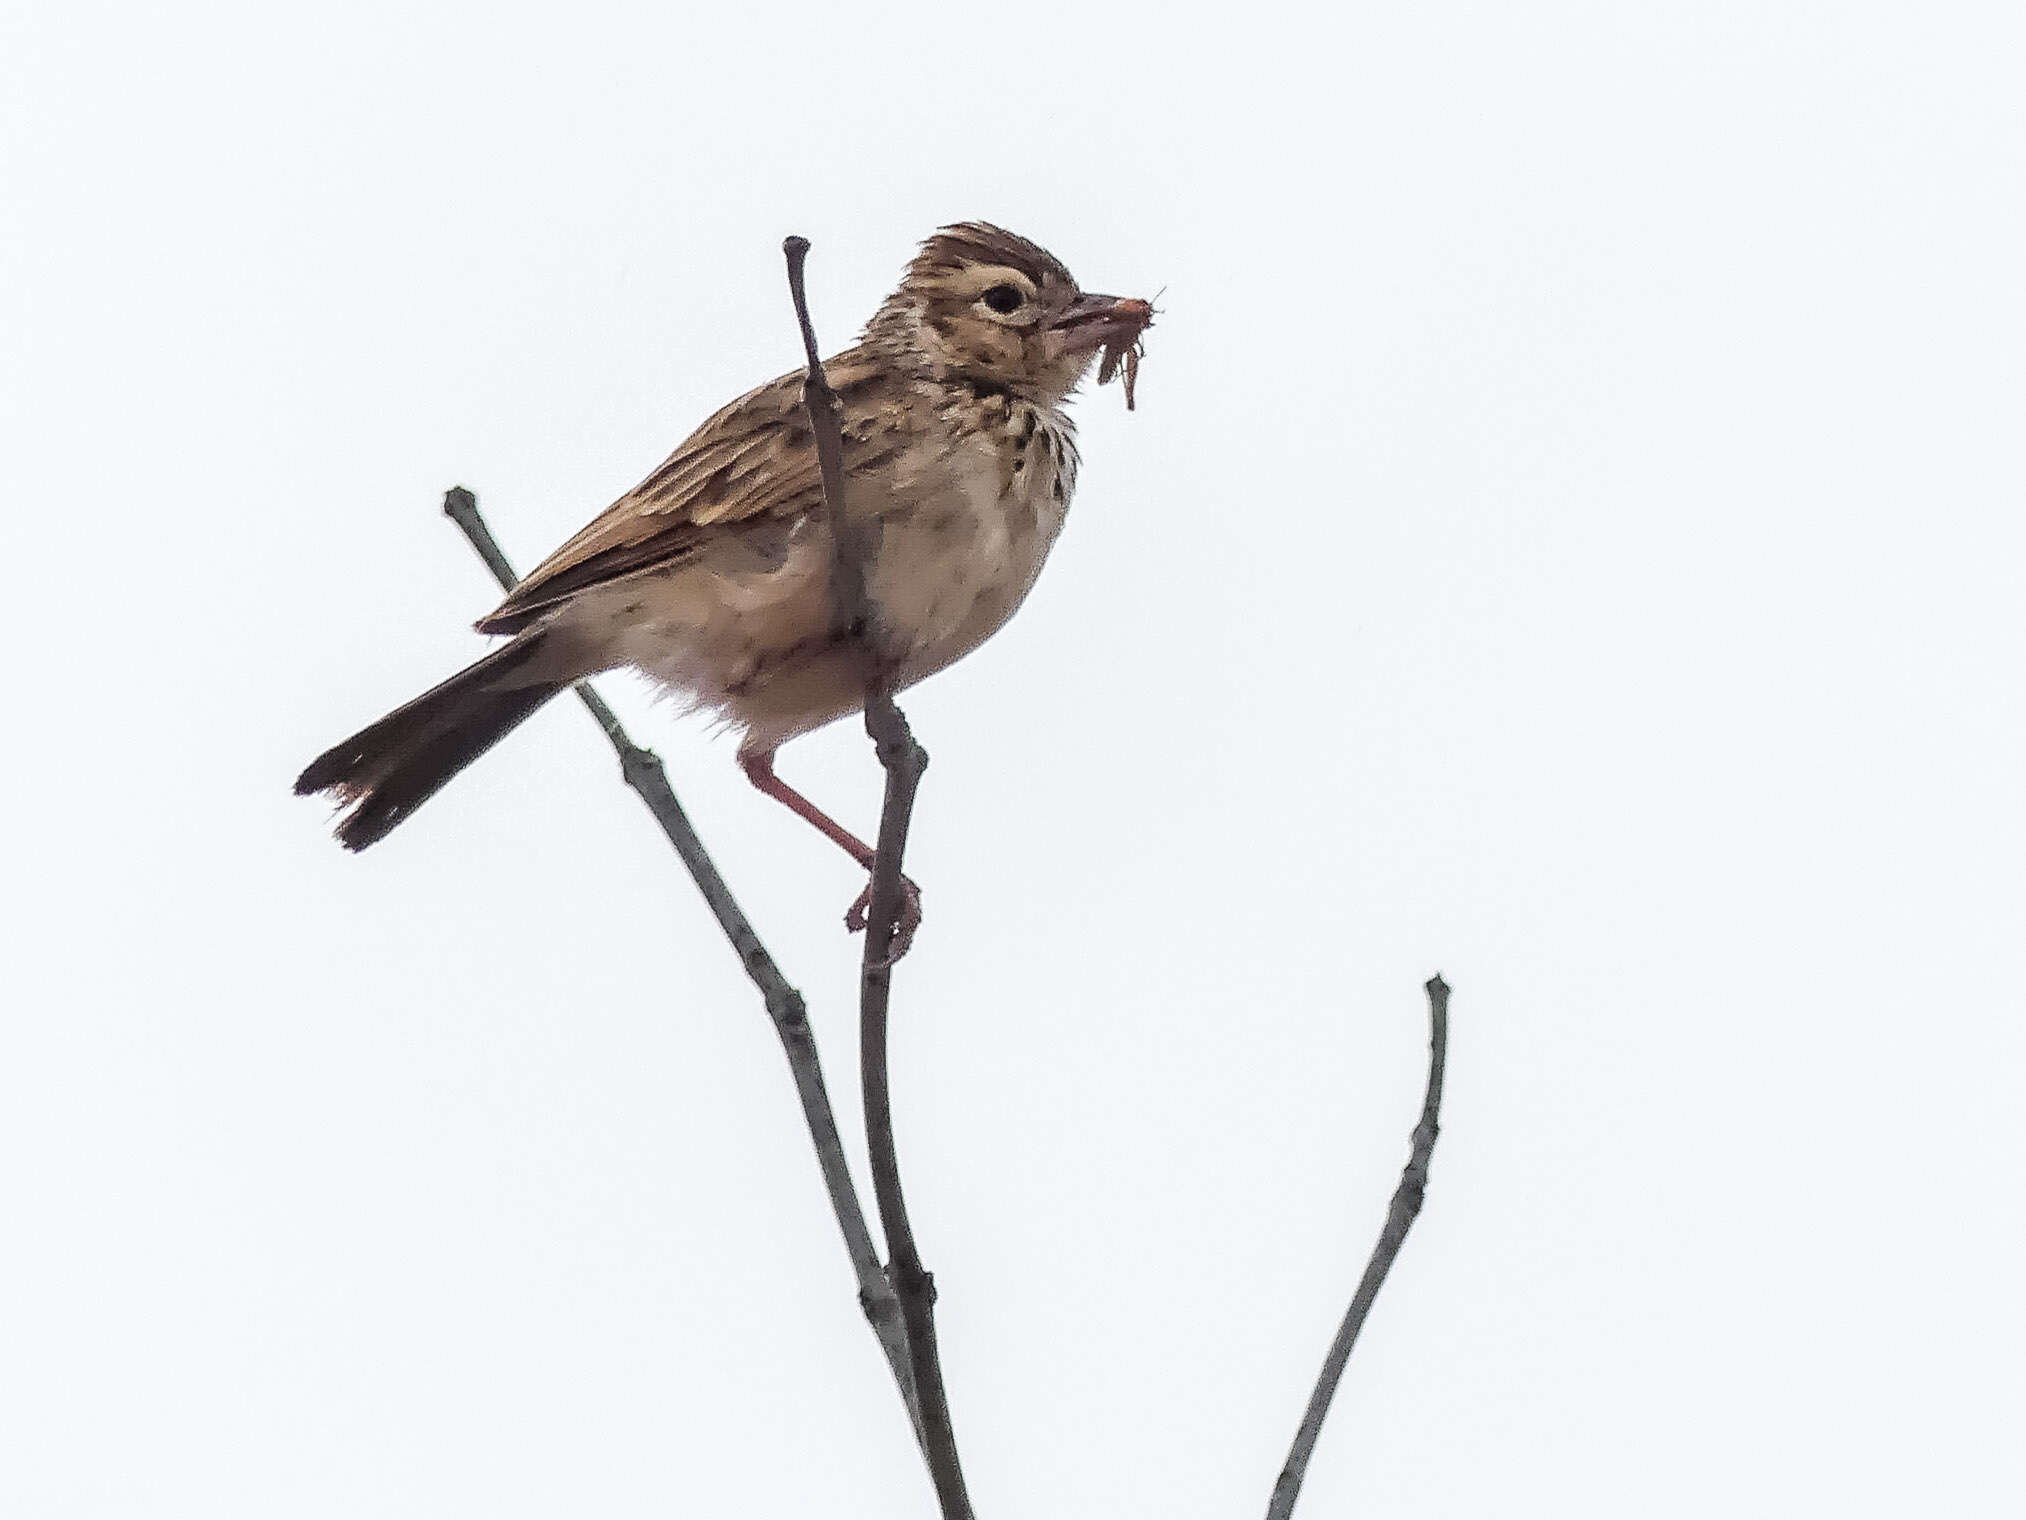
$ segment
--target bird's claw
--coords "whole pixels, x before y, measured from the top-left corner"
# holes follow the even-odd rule
[[[920,889],[908,878],[903,875],[900,880],[901,898],[896,914],[885,963],[889,965],[899,960],[907,951],[922,920]],[[845,924],[850,933],[862,932],[867,929],[873,888],[869,880],[867,885],[845,914]]]

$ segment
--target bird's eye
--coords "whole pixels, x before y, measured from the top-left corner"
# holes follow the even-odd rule
[[[1025,298],[1017,288],[1009,284],[1000,284],[987,289],[981,297],[984,304],[993,311],[1002,315],[1011,314],[1024,303]]]

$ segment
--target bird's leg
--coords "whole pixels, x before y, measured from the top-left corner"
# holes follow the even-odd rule
[[[774,750],[741,751],[737,758],[750,783],[763,794],[777,800],[842,849],[869,874],[875,865],[876,852],[783,780],[773,770]],[[921,920],[920,889],[906,876],[901,877],[902,900],[889,957],[897,960],[906,950]],[[871,894],[870,882],[845,915],[846,928],[857,933],[867,926]]]
[[[774,751],[740,752],[738,760],[749,781],[757,790],[779,802],[817,829],[846,852],[864,869],[871,871],[875,860],[875,851],[831,818],[813,803],[777,776],[773,768]]]

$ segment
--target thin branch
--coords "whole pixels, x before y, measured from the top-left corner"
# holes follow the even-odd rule
[[[969,1520],[971,1513],[954,1436],[934,1324],[935,1283],[921,1260],[904,1200],[893,1128],[888,1061],[889,998],[895,961],[890,952],[901,899],[901,864],[918,782],[928,760],[883,681],[866,704],[865,723],[887,775],[861,970],[860,1042],[861,1084],[874,1193],[888,1245],[888,1276],[899,1299],[906,1327],[911,1363],[921,1403],[926,1451],[946,1520]]]
[[[891,674],[872,611],[864,541],[846,517],[839,407],[825,376],[808,307],[803,276],[809,241],[794,235],[783,241],[789,282],[806,354],[804,400],[814,433],[834,543],[833,590],[843,626],[867,653],[865,724],[887,778],[875,859],[861,972],[861,1078],[874,1190],[890,1256],[888,1276],[900,1301],[919,1404],[924,1449],[945,1520],[972,1520],[954,1434],[934,1331],[934,1282],[921,1262],[902,1194],[893,1130],[888,1069],[888,1019],[896,925],[903,894],[902,862],[915,793],[927,759],[894,701]]]
[[[1446,1062],[1449,987],[1439,974],[1425,984],[1431,1015],[1431,1052],[1428,1082],[1422,1112],[1413,1134],[1410,1158],[1390,1205],[1384,1227],[1348,1309],[1332,1343],[1284,1467],[1274,1487],[1267,1513],[1268,1520],[1289,1520],[1328,1408],[1367,1314],[1424,1200],[1431,1155],[1439,1130],[1438,1119]]]
[[[879,654],[877,646],[878,630],[871,626],[869,576],[864,536],[846,514],[840,403],[824,371],[806,297],[805,262],[811,243],[798,235],[790,235],[783,243],[790,289],[806,357],[803,402],[812,423],[826,510],[832,529],[834,549],[831,567],[832,602],[842,631],[867,655],[866,684],[872,686]]]
[[[609,706],[587,680],[574,688],[619,757],[625,783],[639,795],[682,860],[764,1002],[788,1061],[831,1204],[859,1285],[861,1306],[879,1341],[921,1441],[921,1423],[900,1304],[880,1262],[849,1171],[802,996],[786,980],[729,889],[676,798],[658,755],[632,741]],[[504,591],[512,591],[519,578],[480,514],[474,494],[459,486],[445,493],[444,512],[463,532]]]

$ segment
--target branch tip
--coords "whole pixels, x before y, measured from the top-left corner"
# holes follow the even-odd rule
[[[1439,973],[1423,985],[1428,998],[1431,1035],[1429,1066],[1424,1104],[1412,1134],[1410,1156],[1388,1208],[1385,1224],[1326,1357],[1288,1456],[1270,1497],[1266,1520],[1289,1520],[1325,1417],[1360,1330],[1393,1261],[1424,1202],[1432,1150],[1439,1132],[1438,1118],[1446,1059],[1448,986]]]

